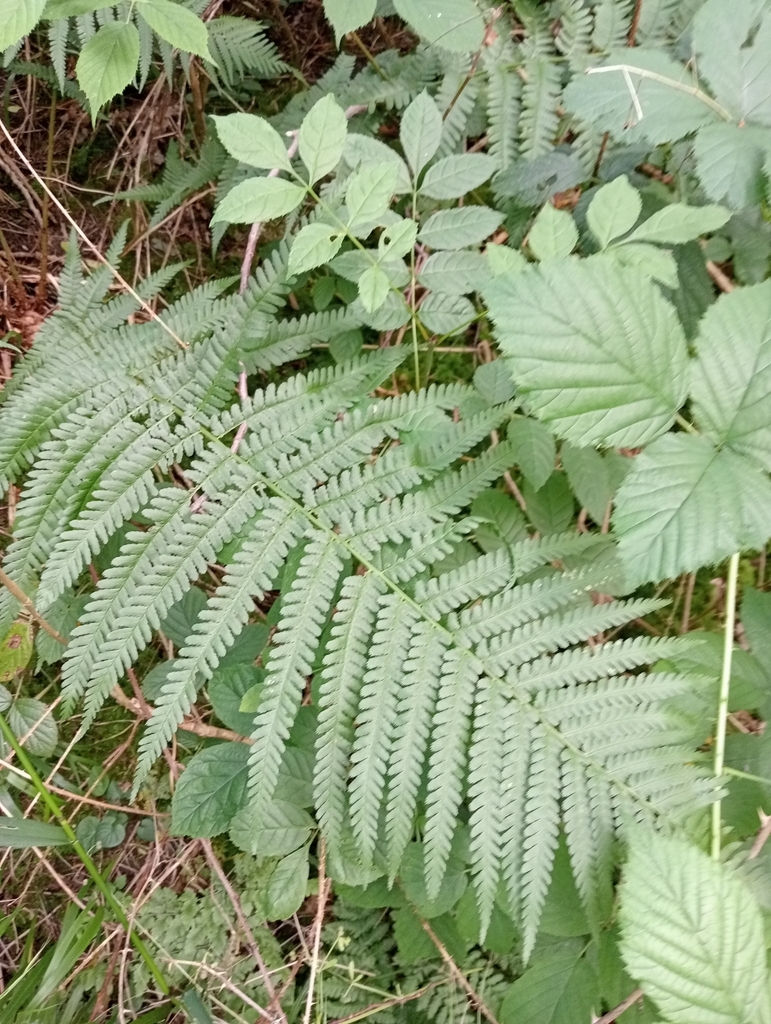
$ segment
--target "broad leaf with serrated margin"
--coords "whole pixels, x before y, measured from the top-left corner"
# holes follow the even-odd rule
[[[203,838],[215,836],[227,830],[233,818],[245,803],[248,775],[249,748],[245,744],[229,742],[209,747],[194,756],[179,779],[172,799],[172,834]]]
[[[551,203],[547,203],[538,214],[530,231],[527,240],[529,248],[539,261],[564,258],[572,252],[578,241],[578,232],[571,214],[566,211],[556,209]]]
[[[90,38],[81,51],[76,68],[78,82],[88,98],[93,118],[100,107],[122,91],[132,80],[136,72],[140,49],[139,33],[134,23],[108,22],[100,27],[96,34]]]
[[[287,171],[292,169],[286,146],[278,132],[263,118],[250,114],[237,112],[226,116],[212,115],[220,140],[227,151],[234,159],[251,166],[266,170],[277,168]]]
[[[434,101],[425,90],[411,102],[403,113],[400,129],[400,139],[406,158],[413,173],[416,177],[423,168],[435,155],[440,145],[442,134],[442,120],[440,112]]]
[[[43,14],[46,4],[46,0],[10,0],[0,6],[0,52],[15,44],[33,29]]]
[[[612,240],[624,234],[634,226],[640,214],[642,202],[639,192],[631,186],[626,175],[621,175],[597,191],[588,207],[586,217],[588,226],[601,248],[605,248]]]
[[[305,199],[306,189],[302,186],[280,178],[262,177],[254,177],[241,182],[229,191],[217,207],[211,223],[252,223],[270,220],[286,215],[297,207]]]
[[[335,30],[336,42],[339,44],[343,36],[360,28],[368,23],[374,17],[376,6],[376,0],[324,0],[324,12]]]
[[[308,172],[310,185],[331,172],[338,164],[343,154],[347,133],[347,121],[343,110],[337,103],[333,95],[327,95],[317,102],[305,117],[299,130],[299,154]]]

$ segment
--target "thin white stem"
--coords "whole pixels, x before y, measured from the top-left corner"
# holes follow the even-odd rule
[[[712,110],[725,121],[729,122],[733,120],[732,115],[719,103],[699,88],[655,72],[629,64],[615,64],[589,68],[584,73],[591,74],[614,72],[621,73],[629,90],[638,120],[643,119],[643,113],[631,76],[649,80],[694,97]]]
[[[738,573],[740,555],[737,551],[729,560],[725,605],[724,644],[715,740],[714,771],[716,779],[720,780],[724,772],[725,744],[728,714],[728,704],[735,629]],[[716,800],[712,806],[712,844],[711,851],[713,860],[719,860],[721,849],[721,800]]]

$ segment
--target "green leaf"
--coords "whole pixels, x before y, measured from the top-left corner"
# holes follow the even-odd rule
[[[78,83],[88,98],[93,118],[100,107],[126,88],[135,77],[140,51],[140,42],[138,30],[132,23],[118,22],[108,22],[100,27],[94,36],[88,40],[81,51],[76,67]]]
[[[492,158],[483,154],[466,154],[447,156],[428,169],[419,190],[420,194],[439,200],[459,198],[486,182],[496,170],[496,163]]]
[[[342,157],[345,146],[347,133],[347,121],[344,112],[330,93],[317,102],[304,118],[299,131],[299,154],[308,171],[310,185],[332,172]]]
[[[164,40],[174,47],[182,51],[200,56],[213,64],[216,63],[209,50],[207,29],[205,23],[190,10],[178,3],[167,0],[138,0],[137,10],[146,23]]]
[[[565,473],[557,471],[552,473],[548,480],[536,491],[526,478],[522,493],[527,509],[527,514],[536,530],[546,536],[563,532],[570,526],[574,512],[574,500]]]
[[[417,236],[418,224],[412,219],[403,219],[398,222],[387,227],[381,234],[379,239],[378,252],[380,259],[388,257],[394,259],[405,256],[413,249]]]
[[[531,418],[520,417],[513,420],[508,429],[507,437],[513,448],[517,462],[524,476],[534,490],[539,490],[551,476],[554,471],[556,452],[556,444],[551,430],[545,425]]]
[[[407,194],[412,192],[412,185],[409,170],[406,163],[396,151],[384,143],[374,138],[353,132],[348,132],[343,157],[345,162],[353,171],[360,167],[388,163],[393,164],[397,171],[397,177],[395,189],[397,194]]]
[[[304,187],[279,178],[261,177],[252,177],[238,184],[227,193],[216,209],[211,223],[253,223],[276,219],[293,211],[305,199],[306,191]]]
[[[309,874],[308,846],[304,846],[285,857],[276,865],[268,884],[265,907],[268,920],[284,921],[297,912],[305,899]]]
[[[441,114],[436,104],[426,91],[422,91],[409,105],[403,113],[400,129],[400,141],[409,165],[415,178],[436,153],[441,142],[443,127]]]
[[[554,259],[564,259],[572,252],[578,241],[578,232],[572,216],[566,211],[556,209],[551,203],[547,203],[539,212],[528,235],[527,244],[533,254],[541,262]]]
[[[33,847],[44,847],[66,845],[70,842],[64,830],[58,825],[21,818],[12,818],[0,817],[0,848],[23,849]]]
[[[216,715],[224,725],[247,737],[253,726],[253,715],[244,713],[240,709],[241,702],[247,692],[253,687],[260,684],[264,677],[264,671],[249,664],[241,664],[223,668],[221,664],[207,683],[208,696]]]
[[[194,626],[201,612],[206,605],[206,595],[198,588],[193,587],[186,592],[180,601],[174,604],[161,624],[160,630],[178,647],[182,647],[193,631]]]
[[[694,417],[700,429],[717,444],[726,444],[734,451],[754,459],[767,470],[771,470],[771,281],[723,294],[703,317],[696,341],[697,357],[693,366],[691,392]]]
[[[376,0],[324,0],[324,11],[335,32],[337,46],[339,45],[343,36],[360,28],[370,22],[375,14]]]
[[[608,511],[608,507],[613,495],[608,468],[601,454],[593,448],[581,448],[565,443],[561,450],[561,460],[571,487],[582,507],[586,509],[596,524],[602,525]]]
[[[529,265],[522,253],[504,244],[488,244],[485,251],[493,276],[504,276],[508,274],[518,273]]]
[[[424,844],[411,842],[404,853],[400,875],[400,881],[406,897],[420,915],[425,918],[437,917],[451,910],[460,899],[467,886],[467,879],[461,854],[461,842],[456,838],[448,861],[446,870],[437,896],[433,899],[429,898],[424,871]]]
[[[614,239],[624,234],[634,226],[640,214],[642,202],[639,192],[631,186],[626,175],[622,175],[600,188],[593,198],[587,210],[587,223],[602,250]]]
[[[764,164],[771,149],[771,130],[757,126],[720,123],[705,127],[697,134],[693,144],[697,174],[706,195],[712,200],[725,202],[734,210],[740,210],[758,203],[763,200],[764,180]]]
[[[53,754],[58,742],[58,727],[47,705],[37,699],[23,697],[17,699],[11,706],[7,713],[8,724],[19,742],[24,740],[23,745],[29,753],[41,757],[48,757]],[[26,740],[23,738],[30,733]]]
[[[520,392],[527,397],[530,409],[562,436],[580,446],[600,443],[614,447],[637,447],[645,444],[670,427],[684,400],[687,380],[688,356],[683,330],[675,311],[653,282],[629,270],[616,268],[602,258],[547,264],[517,274],[492,279],[483,291],[496,328],[497,339],[508,359]]]
[[[681,244],[697,238],[701,235],[714,231],[721,227],[729,220],[731,212],[723,207],[711,205],[699,207],[692,207],[679,203],[674,203],[658,211],[642,224],[629,236],[628,241],[649,242],[664,244]]]
[[[5,0],[0,6],[0,52],[14,45],[25,36],[30,33],[42,16],[46,5],[46,0]]]
[[[660,438],[634,459],[632,468],[618,492],[613,520],[621,554],[632,582],[657,581],[720,562],[736,550],[761,548],[771,534],[771,482],[750,461],[728,449],[717,450],[706,437],[677,433]]]
[[[91,13],[105,7],[105,0],[48,0],[43,13],[43,17],[51,20]]]
[[[4,686],[0,684],[0,713],[5,713],[8,708],[11,704],[13,699],[9,690]]]
[[[510,551],[513,545],[526,538],[527,530],[524,517],[519,507],[511,497],[499,490],[491,489],[482,492],[473,502],[471,508],[472,516],[483,521],[476,529],[476,538],[481,548],[486,552],[502,549]]]
[[[304,809],[285,802],[274,800],[267,803],[263,819],[256,819],[253,806],[246,806],[237,814],[231,825],[230,836],[235,845],[246,852],[258,857],[277,856],[286,856],[308,842],[314,825],[313,819]]]
[[[458,251],[444,251],[432,254],[425,262],[418,276],[420,283],[429,290],[449,295],[463,295],[476,290],[482,286],[489,273],[484,256],[478,252]]]
[[[378,264],[373,264],[359,277],[359,296],[362,304],[367,312],[372,313],[379,309],[385,302],[390,290],[390,283],[388,277]]]
[[[76,828],[76,834],[78,839],[87,851],[91,852],[102,849],[110,849],[122,845],[126,834],[127,815],[119,812],[109,811],[100,818],[93,815],[86,816],[79,821]]]
[[[586,959],[582,955],[584,943],[580,941],[570,941],[548,948],[534,956],[529,967],[511,986],[505,996],[498,1016],[501,1024],[577,1024],[591,1019],[592,1010],[596,1008],[596,978]]]
[[[220,140],[227,151],[233,158],[247,165],[266,170],[277,168],[290,172],[292,167],[284,141],[277,131],[263,118],[254,115],[239,112],[224,116],[212,115]]]
[[[771,674],[771,594],[748,587],[744,592],[742,600],[740,618],[753,653],[763,664],[767,672]]]
[[[629,972],[672,1024],[747,1024],[771,1020],[763,920],[759,908],[746,887],[728,865],[717,863],[689,842],[650,833],[635,837],[621,887],[622,954]]]
[[[503,217],[500,213],[485,206],[468,206],[461,208],[438,211],[429,217],[418,235],[421,242],[432,249],[456,250],[481,243],[500,226]]]
[[[373,224],[389,209],[397,178],[397,168],[391,162],[372,167],[366,167],[354,174],[349,181],[346,192],[346,202],[349,218],[348,227],[353,231],[362,226]]]
[[[49,624],[65,639],[69,638],[83,611],[88,599],[86,595],[75,596],[71,590],[67,590],[53,605],[46,609],[45,616]],[[63,658],[65,649],[62,644],[41,628],[35,636],[35,646],[37,653],[37,671],[44,666],[58,662]]]
[[[33,653],[32,629],[28,621],[15,620],[11,625],[0,644],[0,681],[9,682],[29,664]]]
[[[304,226],[294,238],[288,261],[288,274],[297,275],[320,266],[330,261],[338,252],[344,239],[344,234],[337,229],[324,224],[316,223]]]
[[[477,313],[471,302],[461,295],[451,295],[436,293],[431,293],[424,300],[419,309],[420,320],[431,333],[442,336],[459,333],[472,324],[477,318]]]
[[[249,748],[246,744],[227,742],[206,748],[191,759],[177,783],[172,800],[171,834],[197,838],[208,838],[226,831],[234,817],[244,804],[246,796]]]
[[[638,242],[634,243],[624,241],[606,248],[602,254],[603,258],[614,261],[619,267],[626,267],[644,277],[651,277],[673,291],[677,289],[679,282],[677,261],[671,252],[662,249],[653,244]]]
[[[483,42],[485,26],[480,10],[472,0],[394,0],[394,6],[401,17],[408,21],[418,34],[425,38],[429,43],[438,45],[450,51],[466,53],[478,50]]]
[[[475,371],[473,381],[476,388],[486,401],[493,405],[509,401],[515,395],[515,388],[508,368],[503,360],[494,360],[488,363],[481,364]]]

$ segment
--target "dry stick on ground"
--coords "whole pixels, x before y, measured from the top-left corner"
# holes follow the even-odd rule
[[[748,860],[755,859],[758,857],[771,833],[771,816],[764,813],[760,808],[758,812],[761,822],[761,826],[748,856]]]
[[[257,246],[261,235],[264,222],[255,222],[251,227],[242,263],[239,293],[244,294],[247,290]],[[287,151],[287,156],[290,161],[296,156],[299,145],[299,130],[287,133],[292,136],[292,142]],[[368,105],[352,105],[345,110],[346,118],[350,119],[356,115],[368,110]],[[275,178],[281,173],[281,168],[273,168],[266,177]]]
[[[612,1024],[616,1021],[618,1017],[642,998],[644,994],[642,989],[638,988],[631,993],[625,1000],[612,1010],[605,1014],[594,1022],[594,1024]]]
[[[303,1020],[303,1024],[310,1024],[311,1014],[314,1002],[315,986],[319,962],[321,934],[325,910],[331,884],[331,880],[327,879],[325,874],[326,860],[326,842],[321,838],[319,848],[318,887],[319,894],[316,913],[313,926],[313,947],[307,998]]]
[[[499,1024],[497,1019],[457,965],[451,955],[426,920],[421,918],[422,926],[437,949],[452,975],[464,990],[474,1008],[492,1024]]]
[[[731,293],[735,288],[735,284],[720,268],[717,264],[710,260],[706,260],[706,268],[709,275],[718,288],[725,293]]]
[[[223,887],[232,905],[240,927],[243,932],[251,954],[257,965],[264,986],[270,1000],[269,1012],[278,1011],[277,1020],[282,1021],[286,1024],[287,1018],[277,1001],[276,990],[271,977],[242,908],[239,898],[229,881],[219,861],[214,853],[210,840],[204,839],[200,841],[207,860]]]
[[[19,601],[32,618],[54,639],[58,642],[66,646],[67,642],[65,638],[54,629],[37,610],[32,601],[4,571],[0,568],[0,584],[6,587],[15,599]]]
[[[392,1007],[402,1005],[420,998],[424,995],[443,984],[443,981],[434,981],[412,992],[391,998],[378,1003],[373,1003],[362,1009],[344,1017],[330,1022],[330,1024],[353,1024],[381,1011]]]
[[[122,276],[118,270],[112,266],[96,245],[89,238],[54,194],[16,143],[5,124],[0,118],[0,130],[18,157],[33,177],[74,230],[83,243],[91,250],[96,257],[110,272],[118,283],[138,302],[140,306],[181,348],[186,349],[190,346],[180,338]]]

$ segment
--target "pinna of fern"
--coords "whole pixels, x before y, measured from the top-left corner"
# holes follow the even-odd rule
[[[259,824],[276,813],[275,790],[290,731],[310,680],[317,711],[314,795],[318,823],[332,849],[351,833],[364,862],[382,854],[393,878],[417,827],[424,838],[427,891],[437,894],[460,822],[469,825],[471,867],[484,929],[501,883],[524,929],[526,953],[533,946],[561,828],[565,832],[578,887],[595,924],[604,917],[613,834],[631,817],[675,818],[714,796],[714,786],[695,769],[688,726],[669,706],[693,682],[670,674],[632,675],[682,641],[651,639],[614,640],[589,648],[583,642],[658,607],[656,600],[634,599],[592,603],[611,575],[605,539],[582,534],[530,539],[483,554],[436,576],[431,568],[477,529],[467,507],[517,462],[516,447],[506,439],[485,448],[491,429],[503,432],[516,414],[516,403],[488,404],[468,385],[432,386],[392,397],[369,397],[405,356],[401,347],[385,348],[335,368],[298,374],[231,405],[238,368],[282,361],[292,350],[292,326],[276,342],[277,314],[287,288],[283,249],[242,298],[191,297],[166,314],[191,345],[180,353],[155,325],[116,326],[95,288],[79,328],[66,309],[80,301],[75,257],[70,261],[63,302],[14,392],[0,411],[4,481],[27,474],[5,570],[46,611],[114,537],[121,540],[73,632],[63,665],[62,690],[67,706],[83,701],[85,729],[172,608],[214,562],[223,565],[221,578],[173,663],[140,743],[135,792],[266,593],[281,588],[279,622],[264,658],[266,677],[251,736],[248,819]],[[294,329],[300,346],[315,328],[307,323]],[[179,463],[190,490],[167,472]],[[50,382],[69,364],[56,396]],[[2,615],[13,616],[13,602],[3,598]],[[427,416],[434,425],[429,435],[420,433]],[[194,331],[197,309],[207,320]]]

